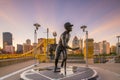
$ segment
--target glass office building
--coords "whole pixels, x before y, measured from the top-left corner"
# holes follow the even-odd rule
[[[12,45],[12,34],[9,32],[3,32],[3,47],[4,49],[6,45]]]

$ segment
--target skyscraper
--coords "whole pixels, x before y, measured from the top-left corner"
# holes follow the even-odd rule
[[[76,35],[73,39],[72,44],[73,49],[74,48],[79,47],[79,40]],[[79,54],[80,52],[80,50],[79,50],[72,51],[76,54]]]
[[[100,54],[109,54],[110,52],[110,43],[105,40],[99,43],[100,47]]]
[[[79,47],[79,41],[77,37],[78,36],[75,36],[72,42],[72,47],[74,48]]]
[[[31,40],[29,39],[27,39],[25,44],[24,42],[23,45],[23,53],[24,53],[31,50],[33,48],[31,44]]]
[[[31,41],[32,40],[28,39],[26,40],[26,44],[27,44],[31,45]]]
[[[23,53],[23,45],[19,44],[17,44],[17,53]]]
[[[94,55],[99,55],[100,53],[100,44],[95,42],[94,45]]]
[[[12,45],[12,34],[9,32],[3,32],[3,50],[7,44],[8,47],[8,45]]]

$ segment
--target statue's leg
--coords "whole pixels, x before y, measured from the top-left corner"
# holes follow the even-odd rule
[[[55,59],[55,71],[57,69],[58,59]]]
[[[61,66],[62,68],[64,64],[64,60],[62,60]]]
[[[61,67],[63,67],[65,59],[64,51],[62,51],[63,59],[61,65]]]
[[[66,76],[66,66],[67,62],[66,64],[67,58],[67,51],[65,49],[64,58],[64,72]]]
[[[66,76],[66,69],[67,61],[66,63],[67,59],[66,57],[65,62],[64,68],[65,74]]]
[[[59,58],[61,52],[57,50],[56,52],[55,61],[55,65],[54,72],[56,72],[57,68],[57,66]]]
[[[63,59],[61,65],[62,68],[64,64],[66,65],[65,61],[66,63],[67,58],[67,54],[65,49],[63,52],[62,50],[63,55]]]

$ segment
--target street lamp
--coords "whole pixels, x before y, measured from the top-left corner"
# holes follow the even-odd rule
[[[37,32],[38,28],[42,25],[40,25],[37,23],[35,23],[34,26],[35,26],[34,35],[34,54],[35,62],[34,66],[37,66],[36,61],[37,63],[37,59],[35,57],[37,51],[36,47],[37,43],[36,45],[37,41]]]
[[[116,36],[118,39],[117,49],[117,53],[119,56],[119,46],[120,48],[119,44],[119,40],[120,36]]]
[[[47,58],[48,56],[48,49],[49,51],[48,47],[49,43],[48,44],[49,32],[49,28],[47,28]]]
[[[49,53],[48,49],[49,51],[48,47],[49,48],[48,44],[49,46],[49,40],[48,42],[49,34],[49,28],[47,28],[47,32],[43,32],[46,33],[47,33],[47,37],[46,44],[47,50],[46,48],[47,51],[46,52],[48,58],[48,51]]]
[[[57,33],[55,32],[53,32],[54,40],[54,44],[56,44],[56,39]]]
[[[84,25],[79,28],[83,29],[83,32],[86,32],[86,58],[85,56],[86,60],[86,67],[88,67],[88,31],[84,30],[88,27]]]

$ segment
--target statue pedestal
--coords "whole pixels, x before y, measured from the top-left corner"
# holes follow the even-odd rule
[[[60,70],[60,74],[66,76],[68,76],[74,74],[76,72],[76,68],[78,67],[73,66],[69,66],[66,68],[66,72],[64,68],[61,68]]]
[[[88,79],[86,80],[91,80],[94,78],[96,78],[97,74],[98,73],[94,70],[90,68],[83,67],[69,66],[66,68],[66,72],[64,68],[62,68],[61,67],[60,72],[54,72],[54,67],[52,66],[44,68],[41,68],[37,67],[39,68],[34,68],[26,71],[24,72],[20,75],[21,77],[21,79],[26,80],[77,80],[86,79],[84,80]],[[97,79],[94,79],[95,80]]]

